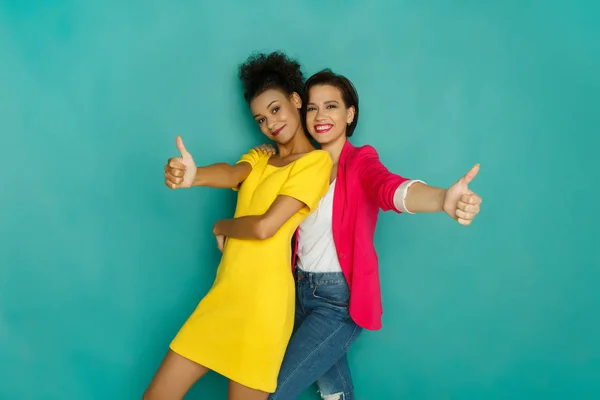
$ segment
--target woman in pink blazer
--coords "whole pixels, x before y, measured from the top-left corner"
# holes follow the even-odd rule
[[[373,239],[379,210],[411,213],[444,212],[461,225],[469,225],[480,210],[481,198],[469,189],[468,185],[478,172],[480,165],[475,165],[470,171],[447,189],[432,187],[421,181],[408,179],[390,172],[380,161],[377,151],[371,146],[354,147],[349,140],[357,125],[359,110],[358,94],[350,80],[327,69],[312,76],[304,85],[303,106],[308,132],[332,157],[334,163],[329,191],[322,199],[317,209],[299,227],[295,236],[292,266],[296,282],[296,308],[294,332],[290,342],[279,374],[277,391],[268,398],[272,400],[295,399],[313,383],[317,381],[323,400],[353,400],[353,384],[346,353],[363,329],[376,330],[381,328],[382,309],[377,257]],[[272,151],[266,146],[259,146],[265,151]]]

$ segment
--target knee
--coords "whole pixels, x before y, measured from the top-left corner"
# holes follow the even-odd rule
[[[340,393],[329,394],[325,394],[321,393],[321,396],[323,400],[345,400],[345,394],[342,392],[338,392]]]

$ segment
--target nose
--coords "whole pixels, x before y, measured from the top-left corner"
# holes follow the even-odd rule
[[[274,126],[275,126],[276,122],[274,118],[271,118],[267,117],[267,126],[269,130],[273,130]]]
[[[317,121],[321,121],[325,119],[325,114],[320,110],[322,109],[317,109],[317,114],[315,118]]]

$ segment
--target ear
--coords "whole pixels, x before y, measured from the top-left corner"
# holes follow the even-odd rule
[[[302,107],[302,100],[299,94],[295,92],[293,92],[290,96],[290,100],[298,110],[299,109]]]
[[[347,109],[347,124],[349,125],[354,121],[355,115],[355,108],[356,107],[352,106]]]

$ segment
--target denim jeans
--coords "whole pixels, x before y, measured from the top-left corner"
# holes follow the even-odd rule
[[[349,317],[348,304],[350,295],[348,286],[342,273],[317,273],[305,272],[296,267],[295,271],[296,289],[296,306],[294,331],[287,348],[278,378],[278,386],[276,392],[270,395],[269,400],[289,400],[296,399],[316,381],[323,399],[342,400],[353,400],[353,384],[346,353],[363,330]]]

